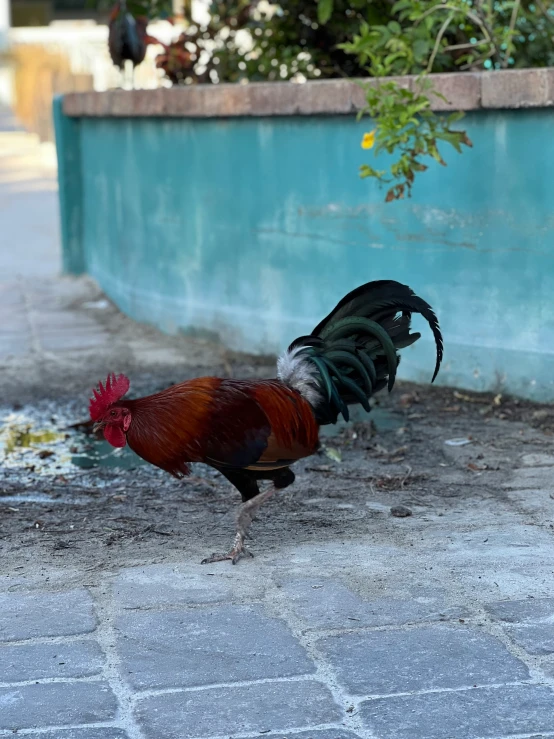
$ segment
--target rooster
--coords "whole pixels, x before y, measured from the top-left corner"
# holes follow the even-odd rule
[[[117,0],[110,14],[108,44],[109,52],[113,63],[123,71],[127,60],[133,63],[133,69],[144,61],[148,44],[158,44],[158,40],[148,35],[146,31],[148,22],[145,16],[135,17],[127,9],[126,0]]]
[[[126,376],[112,374],[94,389],[89,408],[91,420],[113,447],[123,447],[127,444],[143,459],[178,478],[189,475],[189,463],[204,463],[218,470],[241,493],[242,503],[238,512],[236,534],[230,552],[207,557],[202,564],[230,559],[234,565],[242,556],[252,556],[244,544],[250,524],[260,507],[275,491],[290,486],[295,478],[290,465],[318,451],[319,426],[336,423],[340,414],[349,421],[349,406],[360,405],[369,413],[369,399],[384,387],[392,390],[400,358],[397,352],[419,340],[420,334],[411,332],[411,313],[420,313],[429,323],[436,345],[436,363],[432,380],[437,376],[443,355],[443,341],[437,318],[431,306],[406,286],[393,280],[368,282],[346,295],[309,335],[297,338],[277,362],[277,379],[252,381],[204,377],[183,382],[150,396],[136,399],[123,399],[131,384]],[[259,481],[273,482],[264,492],[260,492]]]

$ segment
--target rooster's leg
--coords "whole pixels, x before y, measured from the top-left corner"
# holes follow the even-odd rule
[[[243,556],[253,557],[252,553],[244,547],[244,542],[247,537],[249,528],[259,509],[274,493],[277,488],[272,485],[268,490],[255,496],[240,506],[237,518],[237,530],[231,550],[226,554],[220,554],[214,553],[212,556],[202,560],[201,564],[208,564],[220,561],[231,560],[232,564],[236,564]]]

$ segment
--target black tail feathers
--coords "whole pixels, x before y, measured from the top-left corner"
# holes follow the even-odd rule
[[[393,387],[400,358],[397,351],[413,344],[421,335],[410,331],[412,313],[419,313],[428,321],[436,342],[436,363],[432,381],[437,377],[443,355],[443,341],[437,318],[431,306],[416,295],[409,287],[394,281],[374,281],[361,286],[344,297],[329,315],[318,324],[310,336],[299,337],[290,346],[286,356],[281,360],[279,373],[282,380],[294,386],[311,401],[320,424],[335,423],[339,414],[349,420],[348,406],[358,404],[369,412],[369,398],[388,385],[389,392]]]

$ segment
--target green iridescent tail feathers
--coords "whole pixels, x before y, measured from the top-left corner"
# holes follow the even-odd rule
[[[349,418],[348,406],[359,404],[369,413],[370,408],[369,399],[377,392],[385,387],[390,391],[393,387],[400,358],[398,351],[411,345],[420,338],[420,333],[410,333],[411,313],[420,313],[428,322],[436,343],[436,362],[432,382],[437,377],[443,355],[443,341],[437,317],[430,305],[420,298],[408,287],[397,282],[382,280],[368,283],[349,293],[313,331],[310,336],[299,337],[289,346],[289,351],[309,360],[317,370],[315,374],[323,400],[315,409],[320,423],[335,423],[340,413],[347,422]]]

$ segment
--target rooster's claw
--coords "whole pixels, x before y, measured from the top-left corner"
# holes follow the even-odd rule
[[[234,566],[243,556],[253,558],[254,555],[244,547],[244,541],[245,535],[240,530],[236,535],[231,550],[226,554],[220,554],[214,553],[209,557],[202,560],[201,564],[209,564],[221,561],[230,560]]]
[[[232,549],[228,554],[219,554],[215,553],[201,561],[201,564],[210,564],[221,561],[230,560],[233,565],[236,565],[242,557],[246,557],[253,558],[254,556],[250,551],[243,547],[239,549]]]
[[[252,552],[245,548],[242,548],[241,550],[235,553],[231,560],[233,565],[236,565],[239,560],[243,557],[254,558],[254,556]]]

